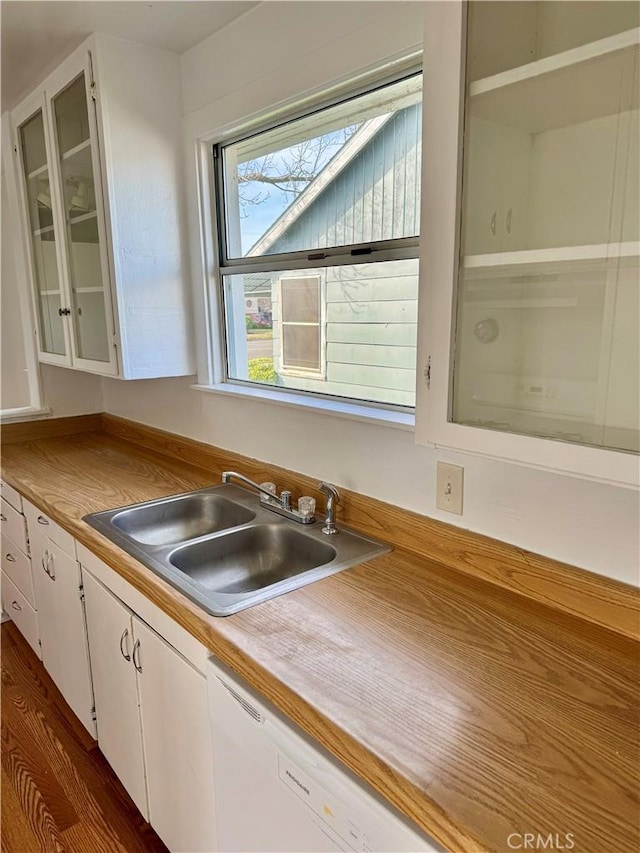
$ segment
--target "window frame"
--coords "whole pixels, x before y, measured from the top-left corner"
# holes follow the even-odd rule
[[[423,79],[422,50],[390,64],[385,68],[358,76],[352,84],[346,82],[304,100],[304,106],[283,107],[266,120],[254,119],[234,127],[201,136],[196,150],[202,241],[200,248],[204,266],[206,318],[199,329],[198,351],[206,358],[208,377],[205,385],[200,377],[195,389],[253,397],[257,396],[275,402],[281,397],[283,405],[301,404],[350,417],[361,411],[364,421],[379,418],[384,422],[405,429],[412,429],[415,421],[415,407],[324,392],[272,385],[232,376],[230,369],[229,335],[225,302],[224,277],[259,272],[303,272],[346,265],[405,260],[420,262],[420,235],[352,244],[318,250],[308,250],[238,258],[228,257],[226,250],[227,230],[224,191],[225,182],[223,148],[238,142],[410,78]],[[314,374],[319,379],[326,375],[326,306],[321,298],[321,347],[322,375]],[[313,372],[300,369],[284,369],[281,373],[309,378]]]

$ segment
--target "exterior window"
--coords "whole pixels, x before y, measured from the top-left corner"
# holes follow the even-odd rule
[[[284,277],[280,279],[281,321],[282,340],[281,355],[281,363],[282,371],[305,371],[317,373],[322,372],[321,350],[321,309],[320,276],[310,277]]]
[[[224,145],[214,146],[215,177],[221,285],[223,295],[228,382],[261,383],[293,391],[411,409],[415,403],[419,223],[421,158],[421,74],[416,74]]]

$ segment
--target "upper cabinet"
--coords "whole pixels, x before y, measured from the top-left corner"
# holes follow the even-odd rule
[[[630,485],[638,480],[640,359],[639,354],[638,79],[639,5],[626,2],[543,2],[476,2],[425,5],[425,84],[421,366],[425,375],[418,394],[417,440]]]
[[[179,61],[175,54],[99,35],[88,40],[12,113],[16,164],[22,179],[22,223],[30,256],[35,320],[41,361],[129,379],[182,375],[193,373],[182,211],[181,102]]]

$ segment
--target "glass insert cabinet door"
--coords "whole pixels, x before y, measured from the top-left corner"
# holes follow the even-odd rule
[[[19,143],[24,179],[26,202],[28,210],[28,224],[35,291],[35,304],[40,335],[40,351],[65,360],[68,350],[64,322],[64,310],[61,292],[57,253],[59,236],[54,222],[52,183],[47,150],[43,108],[37,110],[19,129]]]
[[[543,2],[472,2],[468,4],[460,243],[449,416],[451,423],[638,453],[640,412],[638,150],[639,4],[624,2]]]
[[[28,232],[40,355],[41,361],[104,373],[116,373],[116,356],[110,337],[112,321],[108,269],[106,259],[95,111],[87,87],[87,72],[81,67],[52,84],[51,91],[41,92],[13,113],[22,179],[26,226]]]
[[[60,197],[62,202],[71,315],[73,329],[74,359],[97,362],[110,362],[110,352],[107,317],[108,305],[103,268],[97,186],[92,135],[85,74],[83,73],[53,98],[51,103],[54,126],[56,153],[59,165]]]

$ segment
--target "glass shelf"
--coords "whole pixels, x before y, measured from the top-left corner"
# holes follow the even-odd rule
[[[91,146],[91,139],[87,139],[70,149],[62,153],[61,158],[62,160],[66,160]]]
[[[27,176],[28,180],[31,180],[48,171],[48,167],[46,163],[41,166],[37,168],[30,172]]]
[[[71,217],[69,217],[69,225],[72,226],[91,219],[95,219],[97,216],[97,211],[94,210],[87,213]]]
[[[631,264],[637,263],[640,258],[640,242],[629,241],[624,243],[610,243],[555,248],[537,249],[464,256],[462,265],[466,275],[476,270],[480,276],[490,273],[501,274],[524,273],[530,270],[539,272],[572,267],[577,269],[602,268],[622,263]]]
[[[469,110],[471,115],[525,131],[531,134],[580,123],[605,116],[617,114],[620,110],[620,79],[626,68],[633,72],[638,60],[640,36],[640,27],[622,33],[517,67],[471,83],[469,87]],[[638,88],[624,108],[628,110],[638,108]]]

